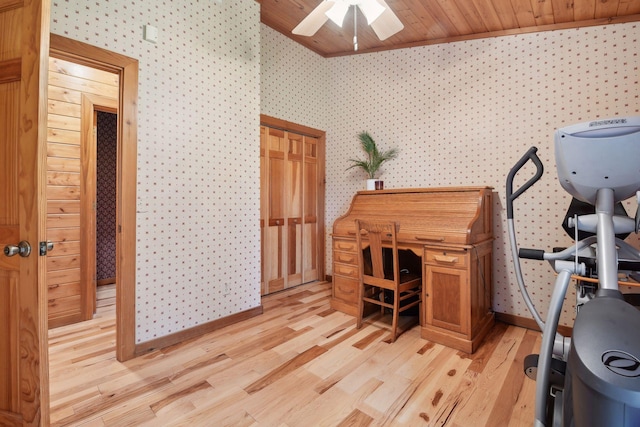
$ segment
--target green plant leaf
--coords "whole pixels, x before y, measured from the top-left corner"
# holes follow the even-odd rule
[[[386,161],[397,157],[398,150],[394,148],[381,153],[378,148],[374,140],[368,132],[364,131],[357,135],[361,143],[361,146],[367,155],[367,160],[349,159],[352,164],[347,170],[356,167],[362,168],[367,174],[370,179],[375,179],[375,175],[382,164]]]

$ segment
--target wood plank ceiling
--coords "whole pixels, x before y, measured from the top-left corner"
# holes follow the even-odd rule
[[[353,52],[353,7],[348,13],[342,29],[329,20],[313,37],[295,36],[290,31],[309,14],[323,0],[257,0],[261,5],[261,22],[323,56],[330,57],[433,44],[497,36],[636,21],[640,21],[640,0],[385,0],[405,26],[403,30],[382,42],[367,25],[364,16],[358,11],[358,30],[359,51]]]

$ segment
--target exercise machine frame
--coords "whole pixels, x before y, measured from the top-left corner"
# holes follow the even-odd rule
[[[619,237],[638,230],[640,222],[640,208],[634,219],[620,214],[615,205],[635,194],[640,200],[640,117],[594,121],[557,130],[555,134],[556,161],[560,183],[575,199],[593,206],[596,212],[568,218],[568,226],[574,230],[574,245],[566,249],[548,252],[536,249],[518,249],[515,230],[513,202],[542,177],[544,168],[538,156],[536,147],[531,147],[509,172],[506,188],[508,230],[515,273],[523,299],[542,332],[542,342],[539,356],[531,355],[525,359],[525,374],[536,379],[535,412],[534,426],[640,426],[640,310],[626,302],[618,286],[620,264],[635,271],[640,269],[640,252]],[[546,260],[551,264],[557,275],[546,318],[542,319],[529,296],[520,265],[520,258]],[[578,281],[576,317],[571,339],[558,333],[558,323],[570,281],[575,276],[594,276],[596,284]],[[535,167],[535,174],[518,189],[513,191],[514,177],[530,161]]]

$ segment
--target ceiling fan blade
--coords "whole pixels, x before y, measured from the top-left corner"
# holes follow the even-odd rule
[[[370,25],[384,12],[385,8],[375,0],[361,0],[357,5],[366,18],[369,25]]]
[[[335,2],[331,0],[326,0],[321,3],[305,18],[292,30],[293,34],[305,36],[313,36],[328,19],[326,12],[333,6]]]
[[[333,7],[329,9],[326,13],[327,17],[333,21],[334,23],[340,27],[342,27],[345,17],[349,9],[350,5],[348,2],[336,2]]]
[[[384,40],[402,30],[404,26],[400,20],[390,8],[384,0],[376,0],[379,4],[385,8],[384,12],[370,25],[380,40]]]

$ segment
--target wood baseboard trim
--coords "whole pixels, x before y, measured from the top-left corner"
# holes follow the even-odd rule
[[[155,350],[164,348],[193,339],[222,328],[251,318],[263,314],[263,305],[260,306],[200,325],[156,339],[138,344],[136,344],[134,358]]]
[[[116,278],[114,277],[110,278],[102,279],[96,281],[97,286],[101,286],[105,285],[114,284],[116,283]]]
[[[64,326],[81,322],[88,319],[83,319],[81,313],[75,313],[71,312],[63,315],[58,314],[54,317],[50,317],[48,320],[48,329],[52,329]]]
[[[495,320],[505,323],[533,330],[541,331],[536,322],[533,318],[529,318],[503,313],[495,312]],[[572,334],[572,327],[559,325],[558,330],[559,333],[566,337],[570,337]]]
[[[330,282],[328,283],[332,283],[332,275],[325,275],[325,281]]]

